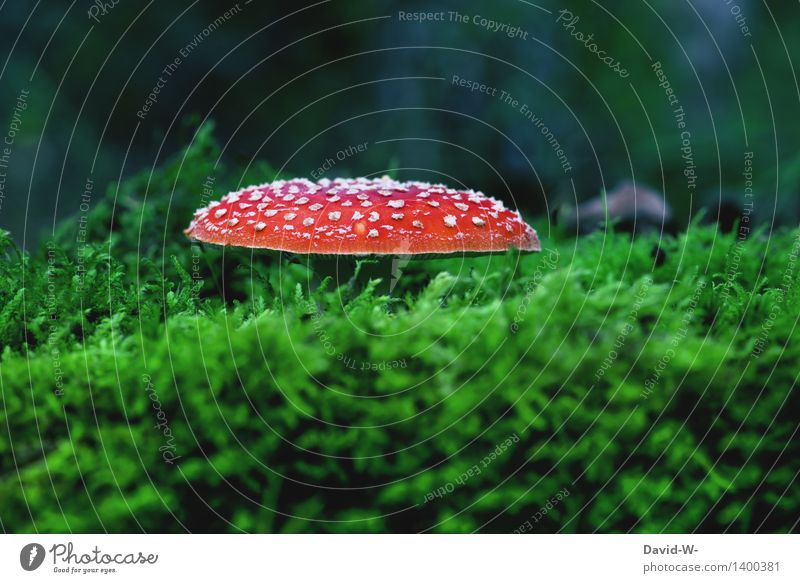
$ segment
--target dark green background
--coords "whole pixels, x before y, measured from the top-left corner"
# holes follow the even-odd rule
[[[540,2],[551,14],[515,0],[496,2],[327,2],[313,6],[254,1],[246,5],[193,49],[170,78],[144,122],[136,116],[164,68],[205,28],[233,5],[214,2],[120,3],[95,23],[87,17],[90,2],[77,2],[68,9],[47,3],[6,2],[0,20],[0,54],[8,55],[0,74],[0,114],[9,119],[14,99],[23,87],[31,92],[30,106],[14,148],[10,181],[0,219],[17,241],[32,240],[77,209],[86,178],[91,174],[99,185],[153,165],[188,142],[201,119],[215,118],[225,160],[238,167],[263,158],[288,176],[306,176],[332,154],[352,143],[371,142],[367,152],[337,165],[331,174],[377,174],[389,167],[409,168],[400,177],[445,178],[511,198],[524,210],[543,215],[562,202],[587,199],[629,177],[665,191],[682,226],[703,206],[712,217],[723,200],[741,208],[743,152],[754,151],[755,211],[761,221],[788,223],[798,220],[798,84],[792,57],[797,55],[800,13],[792,3],[736,2],[752,34],[745,38],[725,1],[665,2]],[[575,171],[565,175],[546,141],[515,110],[487,96],[450,85],[453,74],[508,91],[538,113],[565,149]],[[683,176],[679,132],[651,65],[660,60],[686,112],[699,183],[690,201]],[[512,39],[471,24],[398,22],[398,11],[453,11],[517,25],[529,33],[528,40]],[[575,30],[594,34],[598,44],[631,72],[621,80],[554,21],[561,8],[568,8],[581,18]]]

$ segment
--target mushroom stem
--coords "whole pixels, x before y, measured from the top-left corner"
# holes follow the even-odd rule
[[[375,287],[375,291],[380,294],[390,294],[393,288],[392,279],[396,276],[393,272],[396,262],[396,258],[389,256],[383,256],[364,258],[358,258],[333,255],[334,256],[309,257],[307,267],[315,274],[315,284],[319,285],[326,277],[331,277],[334,281],[334,285],[339,286],[345,283],[352,291],[356,286],[363,287],[371,280],[376,280],[380,279],[380,283]]]

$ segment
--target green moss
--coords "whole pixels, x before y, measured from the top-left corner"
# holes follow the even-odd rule
[[[263,163],[242,177],[217,165],[218,151],[206,127],[187,151],[164,166],[110,187],[82,222],[68,220],[41,249],[24,256],[5,237],[0,240],[0,390],[3,431],[0,440],[0,521],[5,531],[278,531],[282,532],[513,531],[528,520],[533,531],[787,531],[800,511],[800,495],[792,466],[799,454],[791,405],[798,369],[797,231],[759,232],[741,243],[697,223],[675,238],[658,239],[601,232],[576,240],[542,229],[545,253],[409,263],[390,298],[359,279],[319,284],[305,265],[282,258],[191,245],[180,232],[201,200],[203,184],[212,175],[216,196],[240,184],[270,180],[275,174]],[[535,521],[537,512],[566,487],[570,493]]]

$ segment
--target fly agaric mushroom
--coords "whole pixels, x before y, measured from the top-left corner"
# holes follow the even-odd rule
[[[528,252],[542,250],[536,231],[523,221],[518,212],[509,210],[499,201],[472,190],[463,191],[422,182],[398,182],[385,177],[378,179],[324,179],[314,182],[304,179],[281,180],[235,191],[197,211],[185,233],[194,240],[219,245],[266,249],[301,254],[331,256],[364,255],[387,256],[438,256],[454,254],[484,254],[516,248]]]

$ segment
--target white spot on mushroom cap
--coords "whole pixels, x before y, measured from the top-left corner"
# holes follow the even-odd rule
[[[328,219],[332,221],[336,221],[340,219],[341,215],[341,212],[337,211],[333,211],[333,212],[328,213]]]
[[[375,238],[379,236],[379,233],[377,229],[371,229],[367,234],[367,236],[371,238]]]
[[[405,201],[401,199],[394,199],[396,200],[391,200],[387,203],[389,207],[396,208],[396,209],[403,208],[405,205]]]
[[[226,214],[227,212],[227,208],[223,208],[219,209],[214,213],[216,218],[220,218]]]
[[[259,222],[255,225],[255,229],[258,233],[259,232],[265,229],[267,225],[263,222]]]
[[[437,201],[433,200],[429,200],[428,199],[427,204],[433,207],[439,207],[440,205],[441,204]]]
[[[269,209],[264,212],[264,215],[267,217],[272,217],[276,215],[278,211],[274,209]]]
[[[358,220],[362,218],[363,218],[364,215],[358,211],[355,211],[352,216],[352,220]]]
[[[446,226],[451,227],[455,227],[456,225],[456,217],[452,215],[448,215],[444,217],[444,222]]]
[[[476,216],[471,218],[474,225],[481,227],[485,226],[485,221],[481,218]]]
[[[395,220],[400,220],[404,218],[404,214],[402,213],[392,213],[391,217]]]
[[[469,206],[467,204],[463,203],[454,203],[454,206],[460,210],[461,210],[465,212],[469,210]]]
[[[307,227],[313,225],[314,221],[314,219],[310,217],[308,217],[304,219],[302,224]]]
[[[412,224],[415,228],[422,229],[424,226],[422,222],[418,220],[414,220],[412,223]]]
[[[229,220],[228,221],[228,225],[232,227],[238,224],[239,223],[239,219],[237,218],[233,218]]]
[[[375,222],[379,220],[380,218],[379,214],[374,211],[369,214],[368,220],[371,222]]]
[[[323,205],[318,203],[316,203],[309,206],[309,210],[313,211],[317,211],[322,209],[323,207]]]

